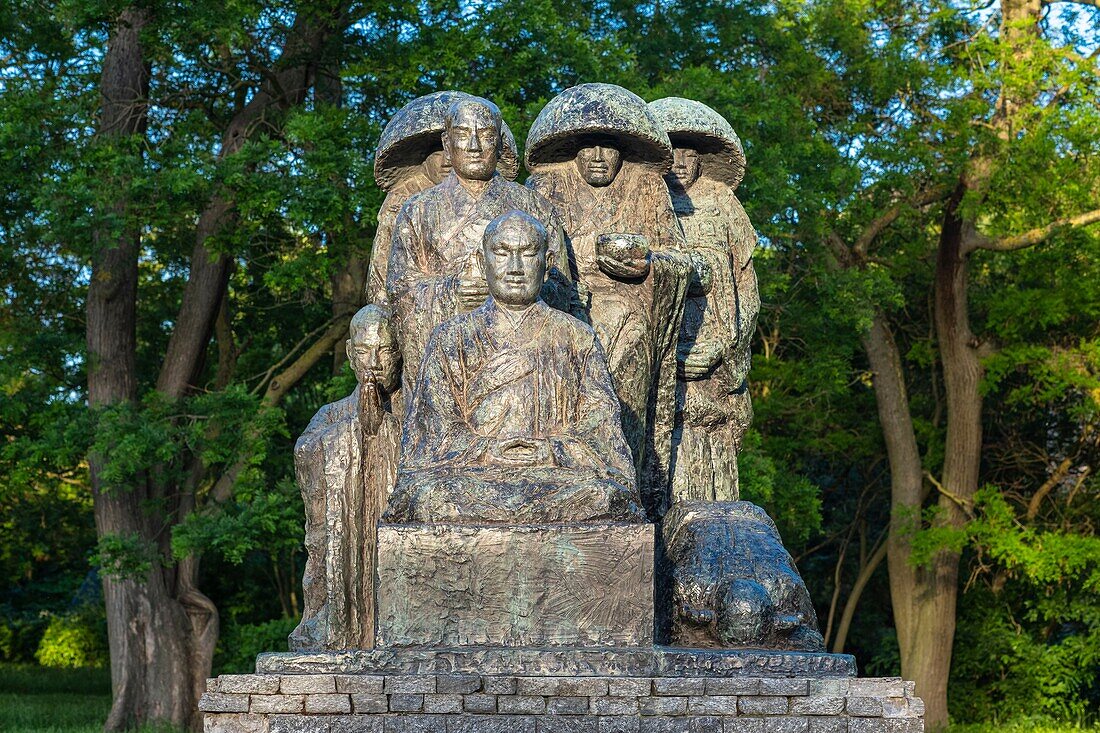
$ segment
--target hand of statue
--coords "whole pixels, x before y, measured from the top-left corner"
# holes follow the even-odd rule
[[[651,252],[647,238],[639,234],[618,234],[611,233],[598,235],[596,239],[596,265],[606,274],[617,279],[635,279],[644,277],[649,273]]]
[[[649,273],[650,263],[649,254],[643,257],[635,257],[619,259],[610,255],[597,255],[596,260],[598,266],[605,274],[618,279],[636,279],[645,277]]]
[[[494,443],[491,449],[491,456],[497,463],[508,466],[527,466],[546,465],[550,464],[550,448],[548,440],[522,437],[503,439]]]
[[[716,340],[707,340],[694,343],[687,352],[678,354],[678,365],[680,374],[684,379],[691,380],[703,379],[721,362],[723,355],[723,344]]]
[[[692,296],[701,296],[709,293],[713,284],[713,270],[710,264],[704,256],[694,252],[688,253],[692,264],[692,269],[691,278],[688,287],[688,294]]]
[[[458,282],[457,293],[458,299],[463,309],[467,311],[472,310],[480,306],[486,299],[489,293],[487,284],[483,278],[476,276],[472,277],[464,275]]]

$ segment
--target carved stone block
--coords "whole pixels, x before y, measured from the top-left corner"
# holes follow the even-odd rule
[[[378,647],[446,648],[479,645],[497,647],[619,646],[636,647],[652,645],[653,613],[653,529],[651,525],[578,525],[521,526],[381,525],[378,533]]]

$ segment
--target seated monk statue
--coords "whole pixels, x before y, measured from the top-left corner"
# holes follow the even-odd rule
[[[603,351],[591,327],[543,302],[538,295],[557,252],[548,252],[548,232],[537,219],[516,209],[496,217],[486,228],[479,252],[490,295],[479,308],[445,321],[432,331],[405,417],[397,484],[382,523],[493,523],[526,524],[595,521],[643,522],[634,467],[621,427],[619,407]]]

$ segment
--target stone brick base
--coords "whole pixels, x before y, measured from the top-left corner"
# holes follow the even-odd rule
[[[922,733],[924,705],[914,694],[913,684],[897,678],[637,677],[609,676],[569,677],[488,676],[473,674],[383,675],[298,674],[225,675],[210,680],[200,702],[206,733]]]

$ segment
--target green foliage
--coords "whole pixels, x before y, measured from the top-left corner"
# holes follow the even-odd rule
[[[248,673],[254,671],[256,655],[262,652],[276,651],[282,652],[287,650],[287,638],[301,619],[295,618],[281,618],[261,623],[247,624],[230,624],[223,628],[215,656],[214,664],[215,674]]]
[[[255,492],[249,497],[240,498],[221,512],[208,515],[193,514],[174,529],[172,545],[175,556],[182,557],[192,553],[213,552],[235,565],[240,565],[251,551],[263,550],[278,555],[292,553],[302,545],[303,533],[299,489],[293,480],[288,477],[280,480],[271,491]]]
[[[102,534],[97,541],[95,551],[90,555],[89,559],[102,575],[113,579],[140,582],[146,580],[153,567],[159,561],[156,548],[137,534]]]
[[[1024,522],[998,489],[987,487],[976,497],[976,518],[967,525],[967,539],[972,547],[972,566],[985,570],[989,578],[964,596],[959,625],[959,655],[951,673],[956,714],[966,721],[1040,714],[1056,720],[1083,720],[1092,713],[1100,678],[1100,538],[1091,530],[1036,526]],[[1086,510],[1096,521],[1097,511],[1091,506]]]
[[[820,530],[821,522],[821,501],[818,487],[805,477],[784,469],[763,451],[761,435],[751,429],[746,435],[738,461],[739,479],[742,499],[763,506],[776,523],[785,542],[795,546],[803,544],[808,537]]]
[[[103,667],[109,663],[107,644],[106,621],[102,608],[95,607],[64,615],[52,616],[35,654],[35,658],[43,667],[60,668]]]
[[[1085,724],[1061,722],[1038,716],[1028,716],[1010,721],[1002,721],[996,720],[992,722],[973,724],[954,724],[947,729],[947,733],[1074,733],[1100,730],[1095,724]]]

